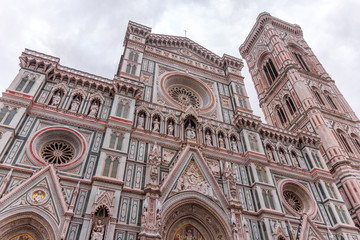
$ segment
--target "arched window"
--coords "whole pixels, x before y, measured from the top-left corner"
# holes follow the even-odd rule
[[[325,97],[331,108],[338,110],[336,109],[338,109],[333,100],[330,93],[326,91],[323,93],[325,93]]]
[[[122,117],[123,115],[123,118],[128,118],[129,114],[129,112],[130,106],[128,102],[126,104],[125,102],[123,113]]]
[[[311,88],[314,96],[317,101],[320,105],[325,106],[325,104],[320,94],[319,95],[319,91],[314,87]]]
[[[11,122],[17,111],[15,108],[11,110],[5,120],[3,124],[5,125],[9,125]]]
[[[133,65],[131,70],[131,74],[134,75],[135,75],[136,71],[136,67],[137,66]]]
[[[310,167],[311,170],[313,167],[312,161],[311,160],[308,154],[306,153],[305,152],[305,157]]]
[[[295,111],[297,111],[293,101],[291,97],[288,95],[287,94],[284,98],[286,106],[287,106],[287,108],[292,116],[293,115],[297,112]]]
[[[324,199],[326,199],[326,195],[322,186],[321,183],[318,183],[318,187],[323,198]]]
[[[120,117],[122,116],[123,108],[123,103],[124,102],[120,101],[117,106],[116,115]]]
[[[135,54],[131,51],[129,54],[129,60],[131,60],[132,62],[134,55]]]
[[[287,121],[285,114],[283,110],[280,106],[277,106],[276,110],[277,114],[278,117],[282,126],[286,126],[285,125]]]
[[[131,64],[127,64],[126,71],[126,73],[130,74],[131,70]]]
[[[119,162],[118,158],[112,159],[109,156],[105,161],[105,163],[103,171],[103,176],[115,178],[117,177],[118,168],[119,164]]]
[[[317,153],[318,152],[312,151],[311,154],[316,166],[319,168],[323,168],[321,161]]]
[[[16,91],[21,91],[27,82],[28,80],[28,75],[26,75],[26,76],[22,78],[19,84],[16,89]]]
[[[268,59],[268,60],[263,66],[263,70],[265,74],[269,84],[270,87],[272,84],[278,76],[278,73],[272,61],[272,59]]]
[[[292,52],[296,60],[301,67],[303,69],[310,72],[310,71],[307,65],[303,59],[302,55],[300,55],[300,54],[296,52]]]
[[[138,60],[138,56],[139,56],[137,52],[134,56],[134,61],[137,62]]]
[[[330,216],[334,224],[337,224],[337,221],[335,217],[334,213],[329,205],[327,208]]]
[[[1,109],[0,114],[0,122],[2,122],[2,121],[9,110],[8,107],[5,107]]]
[[[258,177],[260,182],[263,182],[268,183],[268,179],[265,168],[261,166],[257,166],[256,169]]]
[[[351,136],[352,140],[358,151],[359,153],[360,151],[360,142],[359,137],[352,133]]]
[[[116,150],[120,150],[122,149],[123,139],[124,138],[123,134],[120,134],[112,133],[110,139],[110,141],[109,148],[116,149]]]
[[[345,138],[345,133],[340,130],[337,130],[338,136],[340,140],[340,141],[347,152],[351,153],[352,155],[353,153],[353,152],[348,142],[346,136]]]

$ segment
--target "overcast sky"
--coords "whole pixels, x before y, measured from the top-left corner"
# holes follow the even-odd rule
[[[360,16],[360,1],[352,0],[332,1],[328,0],[316,1],[287,1],[219,0],[170,1],[162,0],[95,1],[91,0],[64,1],[26,0],[0,0],[0,92],[4,92],[19,70],[19,57],[25,48],[59,57],[62,65],[112,79],[115,73],[123,49],[122,45],[126,28],[129,20],[151,27],[153,33],[184,36],[184,30],[187,30],[187,37],[220,56],[226,53],[241,58],[238,48],[244,41],[261,12],[266,11],[272,15],[288,22],[300,25],[303,31],[305,39],[329,74],[335,80],[338,87],[358,115],[360,114],[360,87],[359,83],[360,57]],[[256,115],[262,115],[251,79],[246,64],[243,73],[252,108]]]

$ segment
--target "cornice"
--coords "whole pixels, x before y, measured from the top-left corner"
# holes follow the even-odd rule
[[[258,16],[255,24],[244,42],[240,47],[239,50],[241,54],[243,57],[247,55],[253,47],[260,36],[266,24],[270,24],[276,28],[282,29],[283,30],[291,34],[302,36],[303,34],[301,29],[300,26],[299,26],[295,24],[291,24],[287,22],[272,16],[268,13],[267,12],[263,12]]]

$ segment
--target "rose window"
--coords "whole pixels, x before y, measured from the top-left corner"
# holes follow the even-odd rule
[[[290,191],[285,191],[284,190],[283,195],[285,199],[285,200],[290,206],[292,208],[297,212],[301,212],[303,209],[303,204],[300,198],[294,193]]]
[[[62,141],[56,140],[58,141],[52,141],[45,144],[41,149],[41,155],[44,160],[49,163],[59,165],[69,163],[74,157],[74,148],[69,144],[63,141]]]
[[[200,99],[198,95],[197,97],[197,94],[190,90],[183,87],[174,87],[170,89],[169,89],[168,93],[175,101],[186,106],[192,105],[193,107],[198,108],[200,107]]]

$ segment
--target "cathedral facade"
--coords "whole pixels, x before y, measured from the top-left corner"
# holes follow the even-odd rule
[[[179,239],[228,240],[359,240],[360,201],[359,168],[360,155],[359,120],[305,41],[300,28],[262,12],[239,51],[247,63],[267,122],[263,123],[251,110],[241,72],[244,63],[241,59],[224,54],[221,58],[188,38],[151,33],[151,28],[129,21],[124,41],[124,51],[114,78],[108,79],[60,65],[60,58],[26,49],[20,56],[20,71],[0,99],[0,239],[12,240],[29,239],[94,240]]]

